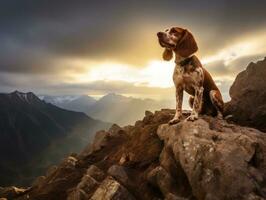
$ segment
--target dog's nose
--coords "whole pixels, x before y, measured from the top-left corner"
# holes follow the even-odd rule
[[[163,32],[158,32],[157,35],[160,39],[161,36],[162,38]]]

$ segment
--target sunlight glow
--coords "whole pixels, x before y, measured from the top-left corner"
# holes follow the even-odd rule
[[[78,76],[76,81],[81,82],[96,81],[100,80],[109,81],[123,81],[133,83],[136,85],[151,87],[158,87],[165,88],[173,86],[172,79],[172,75],[174,66],[173,63],[161,61],[150,61],[147,66],[141,68],[137,68],[129,65],[117,63],[107,62],[96,64],[86,73]]]
[[[146,66],[135,66],[127,64],[107,60],[100,62],[89,61],[81,60],[72,60],[71,63],[78,67],[72,71],[68,72],[67,80],[66,81],[74,83],[89,83],[95,81],[120,81],[130,83],[136,86],[152,87],[167,88],[173,87],[172,75],[175,65],[173,61],[168,62],[160,60],[152,60],[148,62]],[[222,61],[224,65],[230,67],[231,62],[245,56],[251,56],[266,53],[266,45],[265,43],[266,39],[266,35],[261,35],[255,38],[240,38],[241,40],[237,41],[231,45],[224,48],[215,54],[203,57],[200,61],[204,64],[206,64],[218,61]],[[233,77],[220,77],[214,76],[214,79],[224,79],[233,80]]]

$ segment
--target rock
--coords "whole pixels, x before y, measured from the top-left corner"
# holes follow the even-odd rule
[[[107,146],[110,140],[116,138],[123,138],[127,137],[125,130],[117,125],[118,124],[113,124],[109,130],[107,131],[102,130],[97,132],[94,137],[93,143],[88,145],[81,153],[81,154],[76,157],[81,158],[83,158],[87,156],[88,156],[94,152],[98,151]]]
[[[95,179],[90,176],[86,174],[86,175],[83,176],[81,181],[73,191],[68,195],[67,200],[82,200],[89,199],[91,195],[91,192],[96,189],[99,185],[99,184]]]
[[[94,139],[92,146],[93,147],[93,151],[96,151],[101,149],[105,144],[108,140],[109,133],[105,131],[100,131],[96,133]]]
[[[123,199],[132,200],[136,199],[128,192],[129,191],[111,177],[107,177],[95,192],[91,198],[91,200],[121,200]]]
[[[33,181],[32,186],[33,187],[38,187],[44,183],[46,177],[45,176],[41,176],[39,177],[38,177]]]
[[[108,170],[108,174],[113,177],[117,180],[124,185],[128,185],[129,179],[127,174],[123,166],[115,165],[111,166]]]
[[[186,198],[180,197],[175,195],[171,193],[167,194],[167,195],[165,199],[166,200],[189,200]]]
[[[119,164],[121,165],[125,164],[129,159],[127,155],[126,154],[122,154],[121,159],[120,157]]]
[[[188,195],[192,193],[191,188],[188,181],[187,177],[179,161],[174,159],[174,157],[172,149],[166,146],[165,146],[162,151],[160,155],[159,161],[161,166],[168,172],[174,181],[171,181],[174,187],[173,195],[174,194],[178,194],[181,196],[190,196]]]
[[[81,180],[77,185],[75,189],[72,190],[69,194],[67,198],[67,200],[84,200],[89,199],[92,195],[93,193],[100,184],[100,182],[104,179],[105,175],[99,168],[93,165],[91,165],[87,170],[87,171],[83,176]]]
[[[125,134],[127,134],[130,138],[134,133],[135,127],[131,125],[126,125],[128,126],[125,126],[122,128]]]
[[[135,122],[135,126],[137,127],[141,127],[143,124],[141,120],[139,120]]]
[[[93,143],[89,144],[81,153],[78,157],[81,158],[83,158],[93,153],[94,152],[99,150],[103,148],[107,143],[110,136],[110,133],[103,130],[96,132],[95,136],[94,137]],[[117,125],[112,125],[113,129],[115,129]]]
[[[78,158],[83,158],[89,155],[93,152],[93,143],[89,142],[88,143],[78,156]]]
[[[57,170],[57,166],[53,165],[54,166],[49,167],[46,173],[46,176],[50,176],[51,175]]]
[[[143,118],[143,122],[146,123],[147,123],[153,119],[153,113],[150,111],[145,111],[145,117]]]
[[[158,133],[159,137],[164,141],[165,145],[172,149],[176,161],[180,163],[189,181],[194,196],[198,199],[242,199],[246,196],[250,195],[254,191],[258,191],[265,198],[263,191],[264,183],[266,176],[266,160],[264,159],[266,155],[266,137],[260,132],[253,129],[249,129],[242,127],[229,125],[224,122],[208,117],[204,119],[200,119],[194,122],[183,122],[173,126],[167,124],[159,126]],[[219,135],[219,140],[213,140],[213,135]],[[257,175],[252,177],[251,176],[253,169]],[[214,127],[214,123],[219,129],[210,129]]]
[[[74,152],[73,152],[68,155],[75,158],[79,157],[78,156],[78,154]]]
[[[126,125],[128,126],[124,126],[123,129],[126,133],[131,132],[134,128],[134,126],[130,125]]]
[[[9,199],[13,199],[27,192],[28,190],[28,189],[13,187],[15,186],[10,186],[12,187],[0,187],[0,198],[7,199],[5,198]]]
[[[88,175],[92,177],[96,180],[100,182],[101,181],[105,178],[105,173],[97,167],[94,165],[92,165],[88,168],[87,172],[87,176]]]
[[[177,176],[176,169],[178,168],[177,164],[172,155],[171,149],[170,151],[167,147],[164,147],[161,153],[159,158],[160,164],[162,167],[173,174],[176,174]]]
[[[230,89],[231,102],[226,103],[225,110],[225,115],[232,115],[231,120],[242,125],[254,127],[264,132],[266,132],[266,87],[266,83],[265,79],[266,75],[266,57],[265,59],[256,63],[250,63],[246,69],[238,74],[233,84]]]
[[[262,198],[253,193],[249,195],[244,199],[247,200],[265,200],[265,198]]]
[[[177,190],[177,186],[176,188],[175,182],[174,180],[166,170],[160,166],[158,166],[149,173],[147,177],[148,181],[155,186],[159,187],[160,191],[162,192],[164,196],[167,196],[168,194],[173,192],[174,194]]]
[[[153,123],[159,123],[161,124],[169,121],[174,115],[175,111],[167,109],[167,110],[165,109],[160,110],[162,111],[155,111],[153,121]]]
[[[150,111],[146,110],[145,113],[146,118],[148,116],[152,116],[154,114]]]
[[[120,134],[123,134],[124,132],[124,131],[121,127],[116,124],[113,124],[109,130],[108,131],[111,137],[112,136],[114,137]]]

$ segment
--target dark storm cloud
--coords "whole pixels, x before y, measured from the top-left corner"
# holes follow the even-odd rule
[[[150,59],[160,59],[161,50],[158,45],[155,34],[156,32],[169,26],[177,25],[186,27],[192,30],[199,42],[201,55],[214,53],[242,35],[247,35],[264,28],[266,24],[265,13],[266,1],[262,0],[251,1],[227,0],[200,1],[194,0],[187,1],[173,0],[151,0],[145,1],[127,0],[108,0],[104,1],[82,0],[69,1],[65,0],[57,0],[51,1],[45,0],[2,0],[0,4],[0,73],[6,77],[2,81],[1,88],[8,87],[15,87],[17,82],[16,78],[21,75],[30,74],[38,75],[58,73],[68,66],[58,65],[58,61],[67,58],[82,58],[100,61],[104,59],[111,59],[130,64],[142,64]],[[220,63],[222,68],[213,68],[215,73],[231,73]],[[50,80],[48,75],[39,84],[47,85]],[[22,78],[21,84],[26,85],[26,81]],[[35,84],[29,82],[29,86]],[[93,87],[98,88],[94,83]],[[38,80],[38,77],[32,78]]]
[[[0,11],[1,15],[0,22],[1,27],[0,40],[1,44],[8,43],[0,50],[2,65],[1,69],[14,71],[17,65],[19,71],[23,68],[31,70],[33,65],[38,65],[34,61],[36,56],[41,63],[38,53],[30,54],[28,48],[43,54],[43,60],[52,59],[51,54],[55,56],[83,56],[89,58],[107,58],[114,57],[118,59],[124,54],[136,53],[130,49],[135,44],[143,44],[144,48],[148,48],[142,40],[140,33],[138,29],[143,28],[142,24],[145,23],[150,32],[152,38],[158,29],[153,30],[148,26],[153,24],[155,28],[164,28],[170,25],[179,24],[183,26],[191,27],[196,33],[201,44],[209,44],[203,51],[208,52],[215,49],[219,49],[220,45],[224,43],[232,37],[243,34],[244,31],[256,30],[266,24],[265,15],[266,1],[229,1],[225,0],[221,1],[179,1],[124,1],[120,0],[112,1],[65,1],[61,0],[53,1],[33,1],[10,0],[8,1],[1,1]],[[17,49],[12,45],[19,45],[21,46]],[[16,65],[16,57],[19,58]],[[204,34],[209,35],[206,38]]]

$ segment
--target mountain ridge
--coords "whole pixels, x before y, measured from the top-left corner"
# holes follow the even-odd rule
[[[43,98],[46,101],[54,104],[65,109],[73,110],[77,111],[81,111],[94,118],[109,122],[115,123],[120,125],[133,124],[137,120],[143,116],[143,110],[149,110],[153,111],[170,104],[168,101],[160,101],[149,99],[143,99],[131,97],[127,97],[120,94],[113,93],[109,93],[96,100],[92,102],[91,97],[80,96],[76,98],[72,101],[57,103],[54,101],[52,96],[47,96]],[[84,102],[76,104],[75,101],[79,101],[80,98],[84,98]],[[131,112],[130,116],[126,114]],[[90,99],[87,102],[86,99]]]
[[[79,145],[84,145],[92,134],[99,129],[106,128],[109,124],[96,120],[95,120],[80,112],[68,111],[50,104],[48,104],[41,100],[32,92],[24,93],[16,91],[8,94],[0,93],[0,154],[2,161],[0,165],[1,171],[1,184],[11,184],[15,177],[26,173],[22,173],[17,165],[21,165],[25,166],[25,164],[31,162],[34,157],[38,157],[42,151],[44,153],[46,148],[53,143],[61,140],[65,140],[70,137]],[[64,155],[63,147],[65,148],[66,144],[69,144],[69,151],[76,151],[80,148],[72,146],[70,140],[68,143],[64,144],[60,147],[55,148],[57,153],[62,154],[57,156],[59,158]],[[85,137],[87,138],[86,142],[82,141]],[[29,182],[25,178],[25,182]],[[52,164],[56,159],[54,158]]]

